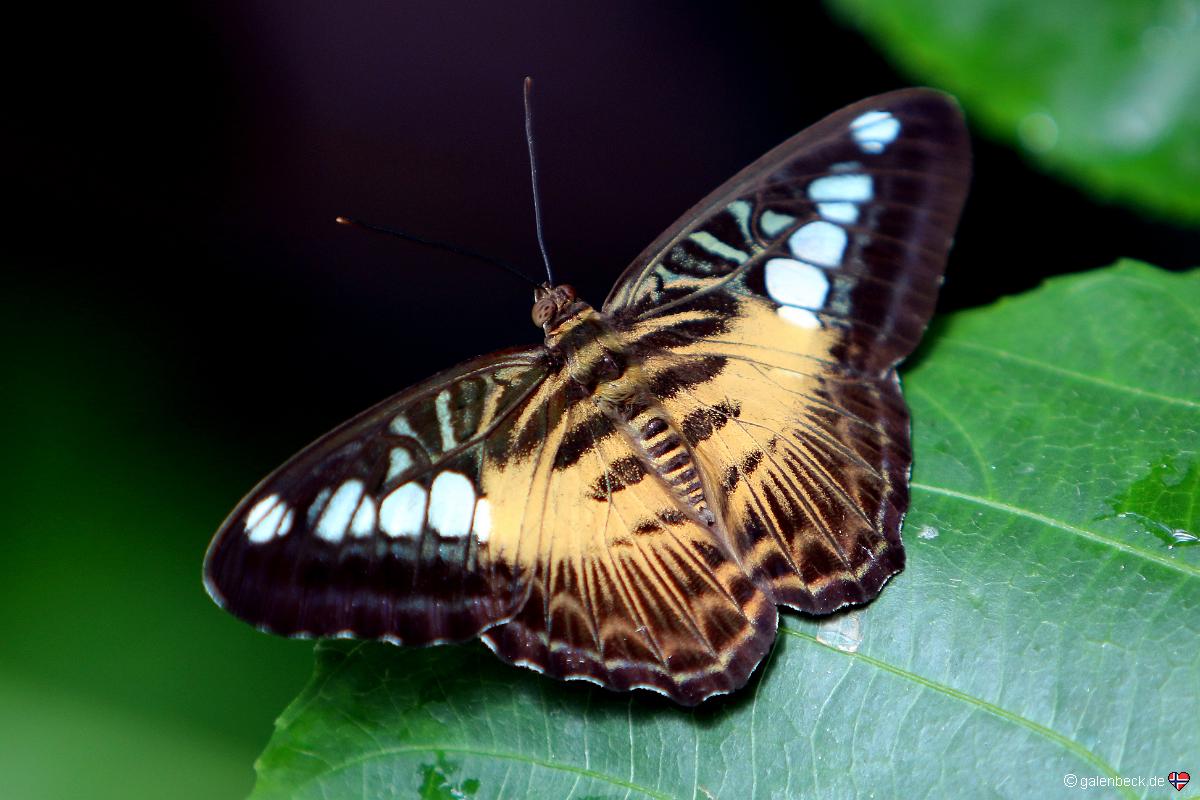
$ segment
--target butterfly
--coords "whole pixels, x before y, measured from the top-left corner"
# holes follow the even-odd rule
[[[910,88],[848,105],[773,149],[696,205],[634,260],[598,310],[564,284],[537,288],[531,319],[546,335],[542,346],[502,350],[458,365],[378,404],[314,442],[262,481],[227,517],[206,554],[205,585],[217,604],[265,631],[287,635],[379,639],[408,646],[480,639],[503,660],[561,679],[589,681],[612,690],[650,689],[688,706],[743,686],[776,639],[779,605],[816,615],[872,600],[905,563],[900,527],[908,506],[909,420],[895,366],[916,347],[932,313],[971,171],[968,134],[955,101],[933,90]]]

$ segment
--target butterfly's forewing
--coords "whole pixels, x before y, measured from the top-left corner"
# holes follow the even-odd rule
[[[376,406],[311,445],[269,476],[242,501],[219,530],[206,559],[205,582],[215,601],[239,617],[271,632],[294,635],[383,637],[410,645],[469,639],[489,625],[514,613],[525,601],[530,584],[512,557],[490,540],[497,515],[480,475],[489,450],[515,451],[514,419],[535,430],[543,422],[544,406],[536,400],[548,373],[543,349],[496,353],[464,364]],[[529,493],[530,473],[516,470],[509,477],[510,486]],[[535,451],[536,441],[518,444]]]
[[[612,292],[604,309],[627,328],[649,369],[720,363],[718,374],[666,399],[674,418],[685,421],[711,496],[719,497],[732,545],[753,578],[779,602],[819,613],[872,598],[904,562],[899,527],[908,504],[909,425],[894,366],[915,347],[934,307],[946,256],[966,193],[970,167],[969,142],[959,110],[951,98],[930,90],[906,90],[868,99],[837,112],[764,156],[700,203],[635,261]]]

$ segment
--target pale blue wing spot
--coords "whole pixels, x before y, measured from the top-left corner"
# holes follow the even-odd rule
[[[809,329],[816,329],[820,327],[820,321],[814,312],[808,309],[799,308],[787,305],[778,307],[777,312],[780,318],[789,323],[798,327]]]
[[[871,176],[864,174],[839,174],[824,176],[813,181],[809,184],[807,192],[810,199],[815,202],[826,201],[843,201],[861,203],[871,200],[873,196],[873,182]]]
[[[788,229],[796,222],[796,218],[792,216],[768,209],[763,211],[759,219],[759,226],[764,235],[770,238],[774,238]]]
[[[858,220],[859,212],[858,206],[851,202],[823,202],[817,204],[818,213],[824,218],[830,221],[845,224],[853,224]]]
[[[407,436],[418,439],[416,431],[412,427],[407,418],[404,414],[398,414],[392,421],[390,425],[390,430],[397,435]]]
[[[357,538],[364,538],[374,533],[376,526],[376,509],[374,500],[370,497],[364,497],[361,502],[350,523],[350,534]]]
[[[890,112],[882,111],[870,111],[861,115],[850,124],[851,133],[856,142],[864,152],[872,154],[882,153],[897,137],[901,129],[901,124]]]
[[[476,496],[472,482],[465,475],[451,471],[445,471],[438,474],[431,487],[429,517],[430,526],[446,537],[464,537],[470,531]]]
[[[411,467],[414,462],[412,456],[406,448],[402,447],[395,447],[390,450],[389,455],[389,463],[387,477],[389,481],[398,477]]]
[[[765,282],[768,295],[779,304],[815,309],[819,309],[824,305],[830,284],[826,273],[814,265],[786,258],[775,258],[768,261],[765,268]]]
[[[472,525],[472,530],[477,541],[481,544],[486,543],[490,535],[492,519],[490,502],[486,497],[481,497],[477,500],[474,512],[474,517]]]
[[[746,253],[731,246],[705,231],[699,231],[690,235],[690,239],[710,253],[740,264],[744,263],[749,257]]]
[[[256,544],[261,544],[282,533],[277,533],[286,519],[290,529],[290,511],[287,504],[275,493],[255,505],[247,515],[246,520],[246,528],[248,540]]]
[[[443,390],[435,397],[435,407],[441,436],[443,452],[451,450],[457,444],[453,430],[453,417],[450,405],[450,396],[448,390]]]
[[[798,259],[822,266],[833,267],[840,265],[848,240],[846,230],[828,221],[818,220],[806,224],[796,231],[789,239],[789,248]]]
[[[333,493],[317,524],[315,531],[316,535],[333,543],[340,542],[344,535],[359,504],[364,488],[362,481],[355,479],[346,481]]]
[[[328,501],[332,493],[331,489],[326,487],[319,492],[307,511],[307,518],[309,527],[313,527]]]
[[[423,486],[413,482],[409,482],[392,491],[381,503],[379,513],[379,526],[390,537],[416,537],[424,527],[426,502],[426,492]]]
[[[726,209],[735,219],[744,236],[748,241],[751,237],[749,223],[752,210],[752,205],[747,201],[741,199],[730,204]]]

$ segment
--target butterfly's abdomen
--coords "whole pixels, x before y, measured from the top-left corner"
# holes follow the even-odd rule
[[[652,468],[669,486],[686,507],[692,510],[702,522],[710,525],[716,520],[710,508],[694,457],[683,435],[666,418],[661,407],[656,404],[645,409],[628,422]]]

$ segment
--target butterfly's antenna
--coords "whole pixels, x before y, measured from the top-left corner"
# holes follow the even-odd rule
[[[541,284],[526,275],[516,267],[504,261],[446,242],[428,239],[397,229],[386,226],[378,225],[339,215],[336,219],[337,224],[347,225],[396,237],[430,247],[447,251],[499,267],[536,286]]]
[[[538,174],[535,153],[535,143],[533,131],[531,96],[533,82],[531,77],[525,77],[524,82],[525,129],[528,148],[536,229],[538,244],[545,266],[549,285],[554,285],[554,281],[549,258],[544,238],[538,180]]]

